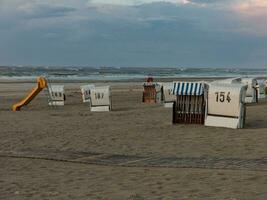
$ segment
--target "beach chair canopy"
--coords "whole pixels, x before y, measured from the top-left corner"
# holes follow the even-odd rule
[[[145,82],[144,81],[143,86],[155,86],[155,83],[153,82]]]
[[[242,79],[240,78],[242,77],[234,77],[236,78],[231,78],[219,80],[213,81],[213,83],[229,84],[240,84]]]
[[[194,95],[199,96],[204,94],[204,83],[202,82],[174,82],[173,85],[173,95]]]
[[[163,85],[163,83],[157,82],[145,82],[144,81],[143,86],[153,86],[158,90],[160,90]]]
[[[257,83],[257,79],[255,78],[242,78],[241,81],[243,84],[250,85],[252,87],[256,87]]]

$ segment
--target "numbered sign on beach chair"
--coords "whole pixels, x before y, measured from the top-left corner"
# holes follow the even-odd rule
[[[241,82],[245,85],[247,85],[247,89],[245,101],[247,103],[254,103],[258,101],[257,84],[257,80],[254,78],[242,78],[242,81]]]
[[[110,111],[112,107],[111,97],[110,92],[110,87],[108,86],[104,87],[96,87],[92,89],[91,90],[91,111],[101,112],[102,111]]]
[[[221,127],[232,128],[236,129],[237,128],[243,128],[244,126],[246,113],[245,100],[246,93],[247,87],[243,84],[228,84],[210,83],[208,90],[208,97],[206,109],[206,114],[205,125],[208,126]]]
[[[82,99],[84,103],[89,102],[90,102],[91,95],[91,91],[94,87],[95,89],[95,85],[91,84],[92,85],[86,85],[80,86],[82,97]]]
[[[175,95],[176,99],[173,106],[173,123],[197,124],[204,124],[205,110],[205,83],[201,82],[174,82],[173,87],[173,95]]]
[[[64,85],[51,85],[48,87],[49,93],[49,105],[52,106],[62,106],[64,105],[65,97]]]
[[[266,89],[265,80],[257,80],[258,86],[257,90],[258,94],[258,98],[263,99],[261,98],[266,98],[266,93],[265,95]]]
[[[173,104],[176,98],[176,97],[173,93],[173,87],[174,83],[163,83],[163,87],[162,88],[163,92],[161,93],[163,93],[163,97],[164,107],[171,108],[173,107]]]

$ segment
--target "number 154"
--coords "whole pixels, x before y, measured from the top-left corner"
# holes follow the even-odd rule
[[[230,94],[231,96],[230,92],[215,92],[216,98],[216,102],[223,102],[221,103],[225,102],[225,99],[229,104],[231,101],[231,99]]]

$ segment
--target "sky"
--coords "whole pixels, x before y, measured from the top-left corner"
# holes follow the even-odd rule
[[[0,0],[0,65],[85,66],[149,67],[212,67],[267,68],[267,0],[126,0]]]

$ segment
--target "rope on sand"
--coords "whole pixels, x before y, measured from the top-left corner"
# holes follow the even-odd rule
[[[36,160],[44,160],[58,162],[62,162],[78,164],[95,165],[115,167],[123,167],[146,168],[178,168],[201,169],[231,170],[261,171],[267,171],[267,159],[251,159],[229,158],[205,157],[153,157],[125,155],[107,154],[96,153],[92,152],[58,151],[18,151],[20,152],[12,151],[0,151],[0,157],[5,158],[27,159]]]

